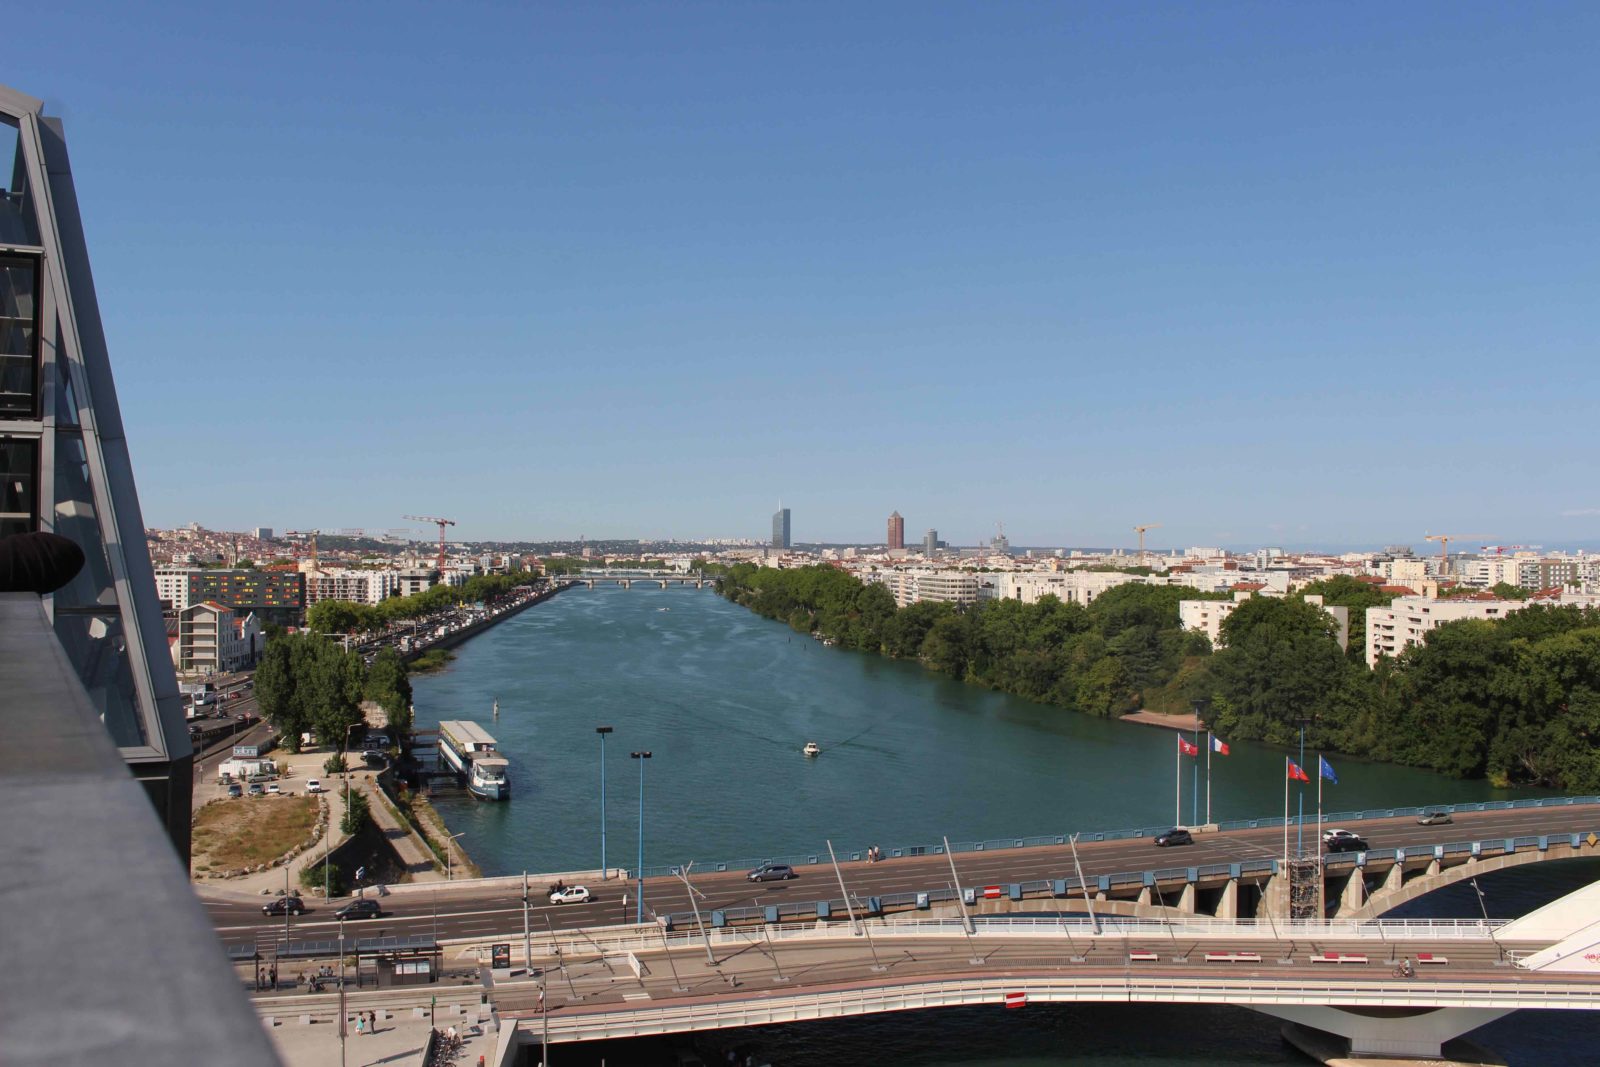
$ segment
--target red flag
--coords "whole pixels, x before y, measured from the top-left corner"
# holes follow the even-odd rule
[[[1310,779],[1302,768],[1290,759],[1287,763],[1287,775],[1289,780],[1301,781],[1309,783]]]
[[[1192,756],[1199,755],[1199,748],[1185,740],[1180,735],[1178,742],[1181,752],[1185,755]]]

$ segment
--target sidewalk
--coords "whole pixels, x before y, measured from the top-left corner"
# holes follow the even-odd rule
[[[298,1015],[282,1016],[267,1032],[287,1067],[338,1067],[342,1062],[348,1067],[372,1067],[379,1064],[418,1063],[431,1029],[427,1017],[417,1019],[408,1010],[391,1019],[379,1021],[373,1034],[356,1035],[354,1022],[348,1022],[342,1061],[338,1026],[326,1020],[310,1024],[300,1024]],[[461,1017],[440,1013],[434,1023],[442,1031],[453,1024],[463,1036],[463,1044],[455,1062],[464,1065],[476,1064],[480,1056],[492,1062],[498,1035],[481,1032],[475,1035]]]

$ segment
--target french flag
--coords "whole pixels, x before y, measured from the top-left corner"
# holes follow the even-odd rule
[[[1230,754],[1229,746],[1221,740],[1212,735],[1208,735],[1210,738],[1210,747],[1212,752],[1225,756]]]

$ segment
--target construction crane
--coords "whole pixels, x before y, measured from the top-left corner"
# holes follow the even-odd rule
[[[1145,531],[1160,528],[1162,524],[1156,523],[1151,524],[1137,525],[1133,528],[1139,536],[1139,557],[1141,565],[1145,562],[1146,557],[1145,544]]]
[[[411,521],[417,521],[433,523],[437,525],[439,530],[439,544],[437,562],[437,566],[442,580],[447,558],[446,545],[446,527],[455,525],[456,521],[443,518],[414,515],[406,515],[402,517]]]
[[[1502,556],[1507,549],[1513,551],[1522,550],[1535,550],[1542,549],[1543,545],[1527,545],[1517,544],[1515,545],[1486,545],[1481,547],[1480,551],[1487,552],[1492,552],[1497,556]]]
[[[1453,540],[1464,540],[1481,539],[1489,535],[1474,534],[1462,535],[1458,534],[1444,535],[1430,535],[1425,535],[1425,540],[1440,542],[1442,550],[1440,576],[1448,575],[1448,545]]]

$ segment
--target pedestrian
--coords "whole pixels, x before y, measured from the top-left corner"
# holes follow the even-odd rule
[[[356,1019],[355,1025],[356,1033],[358,1037],[364,1033],[365,1017],[364,1013],[358,1013]]]

